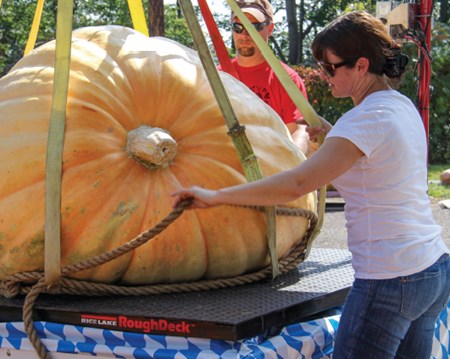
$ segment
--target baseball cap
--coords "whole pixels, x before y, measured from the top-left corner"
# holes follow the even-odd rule
[[[268,0],[237,0],[236,3],[241,8],[242,12],[247,13],[252,15],[260,22],[265,22],[268,20],[273,23],[273,10],[272,6]]]

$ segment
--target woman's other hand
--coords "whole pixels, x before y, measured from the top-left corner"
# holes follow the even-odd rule
[[[171,194],[175,198],[174,207],[182,200],[190,198],[194,201],[193,202],[191,208],[208,208],[221,204],[214,200],[216,196],[218,191],[205,189],[197,186],[193,186],[189,188],[180,188],[175,192]]]
[[[321,126],[311,126],[303,119],[297,121],[298,124],[306,125],[306,126],[305,130],[309,137],[311,141],[316,142],[321,136],[325,136],[331,129],[332,125],[322,117],[318,116],[319,119],[321,123]]]

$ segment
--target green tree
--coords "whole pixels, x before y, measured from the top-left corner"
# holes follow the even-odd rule
[[[284,0],[274,0],[272,3],[275,13],[284,13],[281,17],[282,20],[278,22],[275,33],[280,48],[285,50],[284,58],[287,58],[287,62],[292,65],[307,63],[310,59],[310,44],[317,33],[322,28],[331,20],[343,12],[358,9],[374,10],[375,6],[375,1],[371,0],[367,0],[356,2],[349,0],[342,0],[334,2],[330,1]]]
[[[3,76],[23,55],[35,13],[37,0],[4,0],[0,9],[0,76]],[[85,26],[91,26],[107,24],[118,24],[126,26],[132,26],[129,12],[127,2],[123,0],[85,0],[74,2],[74,6],[73,29]],[[46,0],[44,4],[43,12],[36,42],[37,46],[54,39],[56,34],[56,24],[57,0]]]
[[[439,7],[439,13],[438,20],[440,23],[450,25],[450,4],[448,0],[440,0],[438,1]]]
[[[178,6],[165,6],[165,17],[166,23],[165,36],[189,47],[194,48],[193,40],[186,22]]]
[[[36,9],[37,0],[4,0],[0,9],[0,77],[5,75],[18,60],[23,56]],[[82,0],[84,1],[74,1],[73,28],[113,24],[132,27],[132,23],[127,0]],[[173,4],[164,6],[165,30],[165,36],[188,46],[193,46],[192,39],[184,19],[177,6]],[[36,47],[55,38],[56,32],[56,22],[57,0],[45,0],[44,6],[36,43]],[[144,10],[148,14],[156,9],[148,9],[149,2],[143,2]],[[149,26],[150,35],[160,35],[159,30],[154,33],[155,27]],[[160,0],[150,0],[154,3]]]
[[[0,9],[0,76],[2,76],[22,57],[28,38],[29,33],[36,9],[36,1],[32,0],[9,1],[4,0]],[[56,1],[50,0],[44,3],[44,11],[45,15],[42,17],[40,29],[36,43],[41,44],[54,37],[55,31],[55,16],[51,13],[55,13],[56,5]]]
[[[124,25],[122,26],[132,27],[132,23],[127,1],[121,0],[85,0],[81,1],[74,1],[73,29],[86,26],[94,26],[111,24]]]

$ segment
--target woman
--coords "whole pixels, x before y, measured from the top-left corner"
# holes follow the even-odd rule
[[[332,181],[344,199],[348,234],[348,247],[352,254],[355,279],[344,306],[334,348],[334,358],[430,358],[435,322],[448,300],[450,289],[450,265],[449,252],[440,235],[440,228],[433,220],[427,193],[427,145],[424,127],[419,114],[410,100],[391,88],[392,80],[399,80],[405,69],[406,59],[379,20],[364,12],[353,12],[341,16],[326,27],[315,39],[312,46],[314,56],[321,66],[334,97],[351,97],[355,106],[338,120],[333,128],[323,120],[326,139],[318,151],[307,160],[295,168],[254,182],[218,190],[209,190],[197,187],[180,190],[174,194],[177,200],[193,196],[193,207],[202,208],[226,204],[249,205],[277,205],[293,200]],[[312,127],[309,132],[313,137],[319,130]]]

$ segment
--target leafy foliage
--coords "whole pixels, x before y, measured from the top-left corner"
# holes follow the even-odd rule
[[[0,76],[2,76],[23,56],[23,52],[26,44],[36,8],[36,1],[32,0],[22,0],[20,4],[13,4],[13,1],[3,1],[0,11]],[[56,1],[50,0],[44,3],[44,14],[41,21],[41,26],[36,43],[41,44],[47,41],[47,39],[54,38],[55,32],[55,16],[50,14],[56,7]]]
[[[22,57],[26,45],[36,9],[37,0],[21,0],[17,1],[3,1],[0,11],[0,76],[5,75],[14,64]],[[73,28],[106,24],[118,24],[130,27],[132,26],[127,2],[122,0],[85,0],[74,2]],[[57,0],[48,0],[44,2],[43,11],[36,42],[36,47],[55,38],[56,32]]]
[[[74,18],[73,29],[86,26],[94,26],[110,24],[115,24],[132,27],[132,23],[128,6],[127,1],[119,0],[83,0],[83,1],[74,1]],[[143,2],[144,6],[146,7],[147,3]]]
[[[188,28],[187,24],[184,18],[175,6],[165,6],[165,17],[166,23],[165,36],[169,38],[185,45],[192,48],[194,47],[193,40]]]
[[[6,74],[17,61],[22,57],[28,38],[36,9],[37,0],[5,0],[0,8],[0,77]],[[133,27],[127,1],[123,0],[85,0],[74,2],[73,29],[88,26],[92,26],[116,24],[128,27]],[[169,5],[165,7],[166,28],[166,37],[192,47],[193,43],[184,18],[177,11],[175,5]],[[56,30],[57,0],[46,0],[44,4],[43,12],[36,42],[36,47],[55,38]],[[144,11],[147,11],[148,3],[144,1]]]
[[[430,163],[450,163],[450,55],[450,25],[436,23],[432,33],[432,47],[431,51],[432,61],[432,74],[430,83],[431,91],[429,109],[429,159]],[[412,69],[407,73],[400,91],[417,103],[417,82],[419,75],[419,69],[420,65],[417,54],[418,48],[412,44],[406,44],[404,47],[405,52],[409,55]]]

